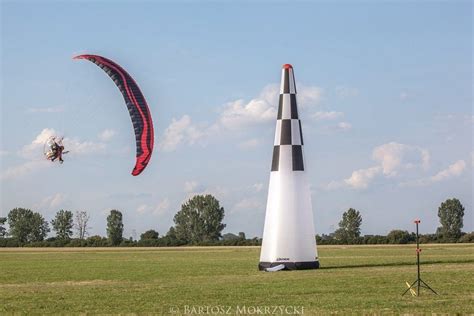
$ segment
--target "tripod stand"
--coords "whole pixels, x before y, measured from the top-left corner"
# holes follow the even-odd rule
[[[409,291],[411,291],[413,295],[420,296],[420,288],[423,287],[430,290],[435,294],[438,295],[438,293],[431,288],[428,284],[421,279],[420,274],[420,254],[421,250],[419,247],[419,231],[418,226],[421,221],[418,219],[413,222],[416,224],[416,240],[417,246],[416,250],[417,256],[417,279],[409,286],[407,290],[406,289],[402,295],[402,296],[406,294]],[[416,285],[417,291],[414,293],[413,287],[414,289]]]

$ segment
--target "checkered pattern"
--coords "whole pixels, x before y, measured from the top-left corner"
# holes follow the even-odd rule
[[[301,124],[298,114],[296,95],[296,88],[293,71],[293,67],[289,66],[282,69],[282,77],[280,91],[279,105],[274,144],[272,164],[271,171],[280,171],[285,170],[300,171],[304,171],[303,144],[304,146]]]

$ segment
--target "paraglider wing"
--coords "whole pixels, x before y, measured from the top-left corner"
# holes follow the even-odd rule
[[[135,133],[136,141],[136,163],[132,173],[133,177],[139,175],[145,168],[150,160],[153,149],[154,141],[154,132],[151,114],[145,98],[133,78],[120,66],[114,62],[104,57],[96,55],[85,54],[74,57],[74,59],[86,59],[94,63],[106,72],[108,76],[112,79],[122,94],[130,114]]]

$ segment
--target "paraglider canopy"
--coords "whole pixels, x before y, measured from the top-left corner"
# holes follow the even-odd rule
[[[129,111],[135,134],[136,140],[136,161],[135,166],[132,172],[132,176],[137,176],[145,169],[149,162],[152,154],[154,143],[154,131],[152,119],[150,111],[146,101],[143,95],[135,81],[122,67],[111,60],[98,55],[85,54],[74,57],[73,59],[85,59],[90,61],[106,72],[108,76],[112,79],[121,92],[127,107]]]

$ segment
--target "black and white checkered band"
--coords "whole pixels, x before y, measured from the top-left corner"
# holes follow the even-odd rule
[[[296,91],[296,89],[294,74],[293,69],[291,66],[282,69],[282,77],[280,89],[280,94],[289,93],[294,94],[298,93]]]
[[[271,171],[280,171],[285,170],[300,171],[304,171],[303,145],[304,145],[302,133],[301,122],[299,119],[296,97],[296,89],[293,72],[293,68],[285,68],[282,73],[282,81],[280,94],[276,130],[275,134],[273,155]]]
[[[300,171],[304,171],[303,146],[299,145],[280,145],[274,146],[272,164],[271,171],[280,171],[285,170]]]

